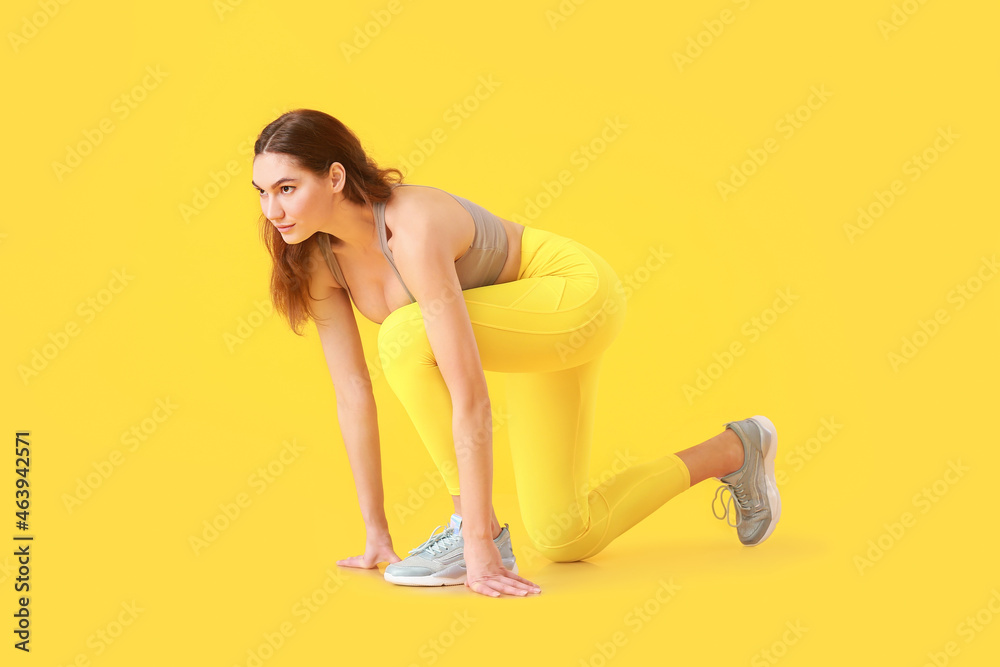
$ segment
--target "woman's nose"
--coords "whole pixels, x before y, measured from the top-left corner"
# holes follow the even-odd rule
[[[269,220],[274,221],[283,217],[283,210],[274,198],[269,197],[266,201],[264,208],[265,215]]]

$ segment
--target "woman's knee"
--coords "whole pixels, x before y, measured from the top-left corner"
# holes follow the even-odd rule
[[[531,546],[536,553],[553,562],[577,562],[589,556],[586,549],[579,542],[567,544],[555,544],[543,538],[538,540],[535,536],[529,536]]]
[[[421,313],[415,302],[394,311],[382,322],[378,332],[377,339],[378,356],[384,376],[391,383],[393,378],[412,370],[421,358],[428,358],[430,351]]]
[[[532,521],[526,516],[526,525],[528,536],[536,551],[550,560],[558,562],[571,562],[583,559],[587,554],[589,547],[585,544],[588,527],[576,511],[565,511],[553,513],[548,521]]]

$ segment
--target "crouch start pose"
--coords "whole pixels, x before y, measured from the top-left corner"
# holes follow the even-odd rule
[[[404,184],[399,170],[378,168],[352,132],[337,119],[320,111],[300,109],[283,114],[264,128],[256,140],[252,184],[260,192],[262,238],[272,258],[271,299],[296,333],[310,318],[315,323],[335,390],[339,420],[366,529],[365,554],[337,561],[340,566],[371,568],[388,561],[384,576],[390,583],[417,586],[463,584],[476,593],[493,596],[535,594],[541,588],[519,575],[508,524],[500,525],[492,506],[492,415],[484,370],[504,373],[507,399],[507,425],[518,501],[528,538],[536,551],[555,562],[588,559],[676,495],[711,477],[721,482],[713,502],[744,545],[757,545],[769,536],[780,518],[780,500],[773,474],[778,435],[772,422],[763,415],[726,423],[722,433],[690,448],[630,467],[598,486],[588,487],[591,441],[602,355],[622,328],[627,307],[623,286],[609,263],[589,247],[564,236],[502,219],[467,199],[428,185]],[[403,560],[395,554],[385,514],[375,400],[352,304],[364,317],[380,325],[377,341],[385,379],[400,400],[453,498],[455,514]]]

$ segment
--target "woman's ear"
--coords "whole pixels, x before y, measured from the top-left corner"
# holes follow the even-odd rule
[[[341,192],[345,186],[346,180],[346,172],[342,164],[338,162],[334,162],[330,167],[328,174],[328,180],[334,193]]]

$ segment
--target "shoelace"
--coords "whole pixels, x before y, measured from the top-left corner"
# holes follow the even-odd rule
[[[430,536],[424,543],[413,549],[409,550],[410,555],[426,550],[433,556],[450,548],[453,540],[449,539],[457,536],[453,528],[449,525],[438,525],[432,532]],[[438,528],[446,528],[442,533],[437,533]]]
[[[741,510],[749,509],[749,502],[742,484],[742,482],[735,485],[731,484],[726,484],[718,486],[712,502],[713,513],[717,519],[725,519],[728,525],[731,527],[737,528],[743,520],[743,512],[737,510],[737,504]],[[723,513],[721,516],[716,512],[715,507],[716,500],[720,500],[720,495],[722,501]],[[732,505],[736,519],[736,523],[731,523],[729,519],[730,511],[730,505]],[[722,495],[723,492],[728,492],[728,498]]]

